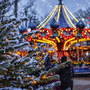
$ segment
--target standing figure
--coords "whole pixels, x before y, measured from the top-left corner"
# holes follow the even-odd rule
[[[49,66],[51,65],[51,57],[49,53],[45,59],[45,69]]]
[[[69,88],[70,88],[70,90],[74,89],[73,88],[73,81],[74,73],[72,65],[68,63],[65,67],[56,71],[55,73],[60,75],[61,86],[61,90],[65,90]],[[61,63],[65,63],[63,62],[67,61],[67,57],[65,56],[61,58]]]

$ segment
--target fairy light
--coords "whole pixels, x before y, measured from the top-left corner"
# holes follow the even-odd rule
[[[34,79],[33,84],[37,84],[37,81],[35,80]]]
[[[51,13],[45,18],[47,19],[44,19],[44,21],[40,23],[37,27],[37,28],[47,20],[49,16],[51,16],[53,12],[55,9],[55,8],[59,7],[57,6],[59,5],[55,6]]]
[[[66,15],[66,16],[73,27],[76,28],[75,26],[70,19],[65,9],[65,8],[63,4],[64,11]]]
[[[79,22],[72,14],[67,8],[66,5],[65,7],[71,16],[78,22]]]
[[[58,22],[60,13],[61,5],[59,5],[59,9],[57,18],[57,22]]]
[[[52,17],[53,16],[55,11],[56,11],[57,7],[56,7],[52,13],[50,18],[38,29],[40,29],[46,25]]]

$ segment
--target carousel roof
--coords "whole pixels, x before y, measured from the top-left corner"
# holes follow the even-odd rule
[[[32,30],[37,28],[37,25],[34,23],[33,22],[29,23],[29,24],[28,28],[32,28],[30,29]]]
[[[46,28],[46,27],[54,27],[55,26],[55,27],[58,25],[55,23],[58,22],[59,25],[59,29],[64,27],[73,27],[76,28],[76,26],[72,22],[71,19],[69,18],[68,13],[76,20],[76,22],[78,22],[78,20],[71,14],[71,12],[68,10],[67,7],[62,4],[62,2],[61,2],[62,0],[60,0],[60,2],[59,5],[56,6],[55,8],[52,10],[52,12],[46,17],[46,19],[44,19],[44,21],[42,23],[40,23],[40,25],[37,26],[37,28]],[[53,22],[54,20],[55,22]],[[67,13],[67,12],[69,12]],[[52,22],[53,22],[53,23]],[[53,26],[52,26],[53,25]]]
[[[86,27],[85,26],[84,22],[80,20],[76,25],[76,27],[82,28]]]

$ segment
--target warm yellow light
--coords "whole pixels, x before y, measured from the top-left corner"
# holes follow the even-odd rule
[[[43,67],[45,67],[44,64]]]
[[[8,41],[8,39],[5,40]]]
[[[54,14],[55,10],[56,12],[57,6],[52,13],[50,17],[39,29],[40,29],[46,25]]]
[[[37,84],[37,81],[35,80],[34,79],[33,84]]]
[[[61,5],[59,5],[59,9],[57,19],[57,23],[59,19],[60,11]]]
[[[58,6],[59,5],[55,6],[55,7],[49,15],[45,18],[43,22],[42,22],[36,27],[39,28],[39,26],[45,22],[52,14],[56,7],[57,9]]]
[[[45,75],[41,78],[43,79],[46,79],[47,77]]]
[[[56,38],[59,43],[60,43],[60,40],[57,36]]]
[[[24,63],[27,64],[27,62]]]
[[[66,5],[65,7],[72,17],[78,22],[78,21],[72,14],[67,8]]]
[[[66,15],[66,16],[73,27],[76,28],[74,24],[73,24],[66,11],[64,5],[63,6],[64,11]]]
[[[25,73],[23,72],[22,70],[21,74]]]

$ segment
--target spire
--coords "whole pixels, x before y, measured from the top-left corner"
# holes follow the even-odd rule
[[[62,0],[59,0],[59,4],[61,5],[62,4]]]

